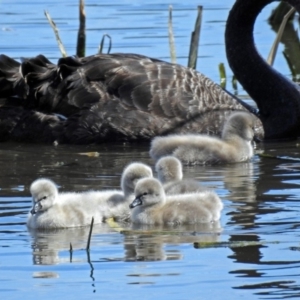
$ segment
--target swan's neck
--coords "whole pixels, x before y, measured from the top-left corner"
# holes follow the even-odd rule
[[[269,66],[259,54],[256,49],[253,37],[253,29],[256,18],[263,8],[275,0],[236,0],[236,1],[229,15],[226,27],[225,38],[227,58],[230,66],[239,81],[256,103],[259,109],[259,114],[264,127],[266,139],[294,138],[300,135],[300,90],[294,83]],[[291,4],[300,12],[300,3],[296,0],[286,0]]]

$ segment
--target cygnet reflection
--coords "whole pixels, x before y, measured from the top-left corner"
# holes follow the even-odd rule
[[[90,228],[88,227],[75,227],[77,228],[55,229],[48,230],[46,229],[29,229],[29,232],[32,237],[32,247],[33,265],[52,265],[69,262],[74,262],[78,261],[78,257],[76,254],[76,250],[86,249]],[[115,231],[105,223],[93,225],[91,243],[90,248],[95,248],[95,243],[99,244],[99,241],[95,242],[95,236],[103,234],[115,234]],[[71,248],[73,251],[73,256],[69,255],[62,255],[62,252],[70,251]],[[86,256],[83,261],[86,262]]]
[[[221,231],[222,231],[220,223],[219,221],[212,223],[184,224],[178,225],[156,225],[136,224],[132,224],[132,230],[137,230],[136,234],[125,235],[124,245],[125,249],[125,261],[148,261],[171,260],[179,260],[183,258],[180,248],[180,244],[190,244],[192,248],[194,243],[201,243],[201,245],[206,245],[210,246],[211,244],[218,243]]]

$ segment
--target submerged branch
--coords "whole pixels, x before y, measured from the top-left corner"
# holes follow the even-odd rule
[[[296,158],[284,156],[277,156],[265,153],[257,153],[257,154],[259,157],[268,158],[281,160],[292,161],[300,161],[300,158]]]

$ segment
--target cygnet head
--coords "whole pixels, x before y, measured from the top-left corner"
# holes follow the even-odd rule
[[[224,125],[224,127],[222,133],[222,138],[225,140],[229,140],[234,138],[239,137],[247,141],[252,141],[254,137],[254,133],[255,119],[253,115],[249,113],[245,112],[239,112],[231,114],[229,118]]]
[[[37,179],[32,183],[30,187],[30,191],[32,196],[33,207],[31,211],[31,214],[35,214],[38,212],[44,211],[51,207],[54,203],[58,195],[58,190],[54,182],[48,179]]]
[[[140,180],[139,180],[136,185],[134,193],[136,198],[134,200],[129,206],[131,209],[137,206],[149,207],[150,206],[159,204],[159,203],[163,205],[165,202],[165,193],[162,185],[157,179],[153,178],[145,178]]]
[[[143,178],[153,177],[153,173],[151,168],[145,164],[137,162],[136,162],[129,164],[123,171],[121,179],[121,188],[125,195],[125,197],[129,196],[129,195],[134,193],[134,190],[136,185],[138,181],[139,180]]]
[[[156,162],[155,169],[157,173],[158,178],[161,183],[166,183],[168,182],[181,180],[183,176],[182,169],[182,165],[180,161],[176,157],[172,156],[166,156],[161,158]]]

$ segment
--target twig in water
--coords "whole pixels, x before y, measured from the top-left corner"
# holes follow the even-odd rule
[[[86,35],[85,31],[86,17],[84,7],[84,0],[80,0],[79,9],[79,27],[77,41],[77,56],[82,57],[86,56],[85,55],[85,51]]]
[[[277,35],[273,44],[270,51],[269,55],[267,59],[268,64],[272,66],[274,62],[275,57],[277,52],[278,46],[282,36],[284,29],[289,18],[296,10],[295,8],[291,8],[287,14],[284,17],[278,31]]]
[[[111,35],[105,34],[104,34],[101,41],[98,51],[99,54],[102,54],[104,43],[105,37],[109,38],[109,45],[108,49],[107,54],[109,54],[112,47],[112,40],[110,36]]]
[[[70,251],[69,249],[70,255],[70,264],[72,262],[72,258],[73,250],[71,242],[70,245]]]
[[[92,217],[90,228],[89,234],[88,237],[87,245],[86,249],[88,252],[90,248],[90,244],[92,232],[94,222],[94,218]]]
[[[86,250],[87,256],[87,260],[89,264],[91,269],[90,276],[91,277],[94,282],[95,280],[95,279],[93,275],[94,269],[93,265],[90,258],[90,244],[92,232],[94,221],[94,217],[92,217],[89,233],[88,238]],[[93,292],[95,293],[96,291],[94,288]],[[92,285],[95,289],[95,285],[93,284]]]
[[[90,254],[89,250],[86,250],[87,256],[87,260],[90,267],[90,278],[91,278],[93,282],[95,282],[95,279],[93,274],[94,272],[94,268],[90,258]],[[95,285],[94,283],[92,285],[94,289],[93,292],[94,293],[96,292]]]
[[[300,158],[296,158],[284,156],[270,155],[272,154],[262,153],[257,153],[257,154],[259,157],[268,158],[281,160],[290,161],[300,161]]]
[[[169,12],[168,27],[169,41],[170,53],[171,61],[172,63],[176,63],[176,55],[175,42],[173,30],[172,19],[172,5],[170,5],[169,8]]]
[[[275,241],[268,242],[260,241],[259,242],[253,241],[234,241],[232,242],[194,242],[193,246],[194,246],[195,249],[210,248],[224,247],[229,248],[227,247],[234,248],[246,247],[257,246],[262,246],[268,244],[276,244],[279,242]]]
[[[176,235],[180,234],[180,232],[168,230],[135,230],[123,228],[112,218],[108,218],[107,220],[106,218],[106,222],[109,226],[109,227],[113,229],[121,234],[126,235],[133,235],[137,234],[150,235]]]
[[[194,31],[192,32],[191,39],[190,49],[189,54],[188,67],[195,69],[197,64],[198,49],[200,37],[201,24],[202,18],[202,12],[203,8],[202,6],[198,6],[198,12]]]
[[[59,47],[61,53],[63,57],[67,57],[67,52],[66,52],[62,42],[59,36],[58,30],[55,23],[54,22],[51,18],[50,14],[46,11],[44,11],[44,13],[46,17],[47,18],[49,23],[53,30]]]

